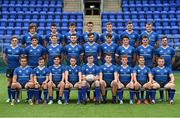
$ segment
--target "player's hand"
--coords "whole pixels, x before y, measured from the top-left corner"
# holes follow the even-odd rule
[[[43,84],[46,84],[48,82],[44,81]]]

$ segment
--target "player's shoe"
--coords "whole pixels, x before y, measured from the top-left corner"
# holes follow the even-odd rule
[[[131,99],[129,103],[132,104],[133,104],[133,101]]]
[[[8,98],[6,101],[6,103],[12,102],[10,101],[12,100]]]
[[[20,103],[20,99],[17,99],[16,102],[19,103]]]
[[[12,106],[15,105],[15,101],[16,100],[12,99],[11,104]]]
[[[155,100],[150,101],[153,103],[151,104],[155,104]]]
[[[80,105],[82,103],[79,101],[77,101],[77,104]]]
[[[170,100],[170,104],[173,104],[175,102],[172,100]]]
[[[146,98],[144,101],[144,104],[149,104],[148,100]]]
[[[123,100],[120,100],[120,104],[123,104]]]
[[[60,100],[58,100],[58,104],[61,105],[62,103],[62,101]]]
[[[69,104],[68,101],[65,101],[64,104],[67,105]]]
[[[53,104],[53,100],[51,100],[48,102],[48,106],[49,105]]]
[[[159,99],[159,102],[164,102],[166,100],[162,99]]]
[[[40,104],[39,103],[39,100],[36,100],[36,105]]]
[[[141,100],[137,100],[136,104],[139,105],[141,104]]]
[[[29,105],[33,105],[33,102],[30,98],[28,101]]]
[[[47,100],[44,100],[44,104],[47,104]]]

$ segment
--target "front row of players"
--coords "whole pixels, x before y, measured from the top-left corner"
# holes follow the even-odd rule
[[[106,54],[105,59],[105,64],[99,67],[94,64],[93,61],[94,59],[92,55],[87,56],[87,64],[82,67],[76,65],[76,58],[72,57],[70,60],[70,66],[65,67],[61,65],[61,59],[58,55],[54,57],[54,65],[47,68],[45,66],[45,59],[42,57],[39,58],[39,66],[33,69],[27,65],[27,57],[25,56],[20,57],[20,66],[14,70],[13,78],[11,88],[12,96],[12,100],[11,104],[14,105],[16,98],[16,94],[20,89],[24,88],[28,90],[27,92],[28,100],[31,105],[34,104],[32,100],[34,95],[36,100],[36,104],[39,104],[41,98],[40,91],[43,91],[44,95],[44,104],[53,104],[53,89],[58,87],[58,104],[62,104],[62,97],[64,92],[64,103],[67,104],[69,103],[70,91],[72,87],[78,89],[78,99],[77,104],[86,103],[87,99],[86,93],[90,88],[94,90],[94,100],[97,105],[100,100],[100,94],[102,97],[102,103],[106,103],[106,97],[107,93],[106,91],[106,87],[110,87],[112,92],[112,103],[117,103],[116,96],[120,97],[119,98],[119,103],[123,105],[123,92],[124,88],[130,89],[130,104],[134,104],[133,103],[135,93],[137,100],[136,104],[140,104],[143,99],[145,104],[149,104],[149,102],[155,103],[156,90],[163,87],[168,90],[168,97],[172,105],[175,91],[174,77],[170,68],[164,67],[164,59],[159,57],[158,62],[158,66],[151,70],[145,66],[145,62],[144,57],[140,56],[139,63],[136,67],[132,68],[127,64],[128,58],[125,54],[121,58],[122,66],[117,67],[111,63],[112,58],[110,54]],[[160,91],[160,99],[163,100],[163,91]],[[145,99],[142,91],[142,87],[146,93]],[[141,100],[140,97],[140,90],[141,92]]]

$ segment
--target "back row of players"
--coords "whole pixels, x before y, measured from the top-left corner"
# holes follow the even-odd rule
[[[107,31],[100,36],[96,33],[92,32],[93,22],[87,23],[88,31],[84,33],[83,37],[83,41],[81,37],[75,30],[75,24],[70,24],[69,28],[70,30],[64,37],[56,32],[56,25],[52,23],[51,30],[52,32],[46,36],[46,41],[42,40],[41,36],[36,33],[36,27],[34,24],[30,24],[29,29],[29,33],[23,37],[22,42],[22,49],[18,44],[18,40],[15,36],[11,38],[11,45],[7,46],[4,51],[4,62],[8,64],[7,75],[8,78],[12,78],[13,72],[15,68],[19,66],[19,56],[22,54],[26,54],[28,57],[28,65],[32,68],[38,67],[38,60],[40,56],[46,59],[48,67],[53,65],[53,59],[55,55],[61,55],[61,61],[65,60],[69,66],[71,57],[75,57],[76,61],[77,61],[77,65],[81,65],[83,63],[87,63],[86,59],[88,55],[92,55],[94,59],[94,63],[97,65],[99,59],[103,65],[105,61],[105,55],[109,52],[112,56],[111,64],[117,64],[121,65],[120,57],[123,55],[127,55],[128,59],[128,66],[135,66],[140,56],[143,56],[145,59],[145,65],[150,68],[152,68],[158,57],[163,57],[165,60],[165,66],[170,68],[174,60],[174,55],[175,53],[173,48],[169,47],[167,41],[167,37],[165,36],[162,37],[162,45],[163,46],[159,47],[159,39],[156,33],[152,31],[152,24],[147,22],[146,27],[146,31],[142,33],[140,37],[132,30],[132,23],[128,22],[127,26],[127,30],[119,38],[117,34],[112,31],[112,24],[107,22]],[[9,81],[8,87],[10,92],[11,81]]]

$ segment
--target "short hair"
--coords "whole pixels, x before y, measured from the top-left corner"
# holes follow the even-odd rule
[[[94,33],[90,33],[89,32],[88,37],[93,36],[94,36]]]
[[[112,58],[112,54],[111,53],[107,53],[106,52],[105,57],[107,56],[111,56]]]
[[[70,37],[75,36],[77,35],[74,33],[70,35]]]
[[[127,26],[129,24],[133,24],[131,20],[130,19],[127,23]]]
[[[39,39],[35,36],[34,36],[30,38],[32,39],[30,40],[36,39],[37,40]]]
[[[149,39],[147,35],[142,36],[142,39],[146,38]]]
[[[88,58],[89,57],[93,57],[93,55],[92,54],[88,54],[87,57]]]
[[[106,36],[106,38],[112,38],[112,34],[108,33]]]
[[[75,23],[69,23],[69,27],[72,26],[76,26]]]
[[[57,39],[57,35],[54,35],[54,34],[50,36],[51,38],[55,36]]]
[[[55,25],[57,24],[53,23],[51,24],[51,28],[52,26],[55,27],[57,26]]]
[[[164,34],[161,38],[161,40],[168,37],[166,35],[165,36]]]
[[[125,37],[124,35],[122,39],[126,38],[129,39],[129,38],[126,34]]]
[[[157,59],[160,60],[158,59],[164,60],[164,58],[162,56]]]
[[[106,25],[107,26],[108,25],[112,25],[112,23],[111,22],[107,22]]]
[[[13,36],[9,39],[11,40],[16,38],[18,40],[17,36]]]
[[[121,59],[124,58],[128,58],[128,56],[127,55],[123,55],[122,54]]]
[[[90,24],[94,25],[94,23],[92,22],[87,22],[86,25]]]
[[[76,61],[76,57],[74,56],[73,56],[69,59],[75,59]]]
[[[24,59],[28,60],[28,56],[23,54],[22,56],[21,54],[19,60],[22,61],[20,60]]]
[[[153,22],[152,21],[148,21],[147,23],[146,21],[146,25],[153,25]]]
[[[39,57],[38,61],[44,60],[45,62],[45,58],[43,57]]]
[[[36,24],[32,23],[30,23],[28,29],[29,32],[31,28],[32,29],[34,26],[36,31],[37,31],[37,27]]]
[[[53,61],[56,57],[57,58],[61,59],[61,56],[60,55],[56,55],[53,57]]]
[[[144,56],[139,56],[139,60],[142,59],[144,59]]]

